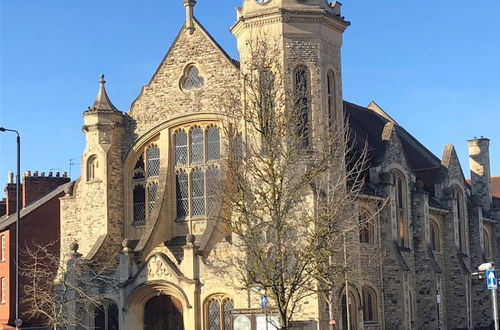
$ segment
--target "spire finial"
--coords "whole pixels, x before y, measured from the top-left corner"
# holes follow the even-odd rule
[[[186,9],[186,25],[187,29],[191,35],[194,31],[194,7],[196,4],[196,0],[183,0],[184,5]]]
[[[106,91],[105,86],[106,81],[104,80],[105,76],[106,75],[102,74],[100,76],[100,84],[97,96],[92,106],[89,107],[87,111],[118,111],[114,105],[111,102],[108,96]]]

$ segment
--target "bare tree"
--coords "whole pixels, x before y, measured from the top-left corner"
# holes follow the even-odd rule
[[[224,188],[220,197],[222,206],[219,218],[220,227],[233,234],[232,252],[216,253],[216,258],[222,274],[231,269],[228,281],[237,290],[247,290],[257,287],[264,289],[278,315],[281,329],[288,329],[305,300],[312,295],[329,294],[331,303],[334,290],[344,280],[348,265],[344,256],[346,242],[359,241],[359,217],[355,206],[364,186],[367,167],[366,149],[349,143],[351,139],[346,125],[340,118],[336,120],[327,115],[313,124],[311,115],[312,101],[316,96],[310,89],[310,78],[307,71],[299,69],[292,71],[277,59],[284,57],[265,37],[256,42],[248,45],[249,51],[241,70],[243,74],[243,95],[225,93],[221,102],[228,116],[224,125],[226,134],[229,138]]]
[[[110,272],[106,264],[97,264],[85,259],[77,252],[78,246],[76,242],[71,245],[72,252],[63,261],[58,253],[54,253],[55,242],[45,245],[41,245],[33,242],[24,249],[21,267],[21,274],[24,283],[22,287],[22,304],[25,310],[25,316],[31,321],[56,329],[65,328],[69,326],[74,326],[79,328],[88,329],[88,313],[100,304],[99,298],[93,294],[97,293],[97,288],[103,285],[111,287],[116,286],[117,282],[109,276]]]

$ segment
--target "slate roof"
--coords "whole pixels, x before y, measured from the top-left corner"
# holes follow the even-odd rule
[[[384,110],[377,111],[348,102],[344,100],[344,107],[346,119],[351,130],[351,139],[360,150],[367,141],[368,152],[371,162],[371,166],[376,166],[382,162],[386,147],[386,143],[382,138],[382,134],[387,123],[391,122],[395,124],[396,132],[402,144],[403,150],[410,166],[417,177],[423,180],[427,191],[433,191],[435,182],[439,181],[439,176],[444,170],[440,159],[431,152],[409,133],[404,128],[400,126],[388,115],[381,113]]]

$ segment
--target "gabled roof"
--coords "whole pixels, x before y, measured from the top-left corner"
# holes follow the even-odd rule
[[[401,141],[406,157],[412,169],[420,171],[439,168],[441,165],[441,160],[431,152],[402,127],[397,124],[385,111],[372,101],[368,107],[364,107],[345,101],[344,102],[346,116],[354,138],[357,144],[368,142],[368,151],[375,162],[380,161],[379,157],[384,153],[386,147],[383,137],[384,131],[387,123],[392,123],[397,134]]]
[[[58,186],[58,187],[41,198],[30,204],[26,207],[22,209],[20,215],[21,219],[51,200],[56,197],[63,192],[64,192],[67,187],[71,187],[74,183],[74,181]],[[16,222],[17,218],[17,212],[8,216],[0,217],[0,231],[6,228],[12,224]]]

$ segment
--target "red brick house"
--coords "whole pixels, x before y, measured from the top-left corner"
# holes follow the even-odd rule
[[[23,263],[22,248],[35,244],[46,245],[55,241],[51,248],[55,254],[59,254],[60,221],[59,198],[63,196],[70,180],[65,173],[61,176],[57,172],[54,177],[50,171],[47,176],[43,173],[33,172],[26,172],[23,178],[22,187],[22,196],[20,230],[20,263]],[[9,181],[4,190],[7,197],[0,202],[0,329],[12,329],[15,318],[15,241],[17,216],[16,211],[16,185],[13,180],[14,176],[10,173]],[[24,322],[23,326],[37,326],[36,321],[27,319],[23,316],[23,309],[21,305],[20,312],[21,318]],[[23,274],[21,270],[20,275],[20,301],[22,301]]]

